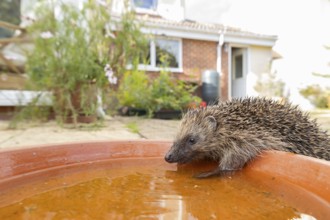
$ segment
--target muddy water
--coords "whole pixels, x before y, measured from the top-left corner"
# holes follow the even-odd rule
[[[307,216],[304,211],[287,202],[283,198],[266,187],[257,184],[242,172],[219,178],[203,179],[196,179],[191,177],[204,167],[179,167],[167,164],[160,158],[153,159],[137,159],[104,161],[96,163],[89,163],[49,170],[45,172],[37,172],[24,177],[9,181],[7,185],[11,185],[8,190],[1,190],[0,199],[0,219],[172,219],[298,219],[303,216]]]

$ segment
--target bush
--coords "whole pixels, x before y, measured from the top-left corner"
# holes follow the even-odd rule
[[[101,104],[100,100],[111,108],[114,102],[111,95],[115,93],[117,88],[117,82],[121,81],[122,76],[131,60],[136,60],[148,45],[145,36],[141,31],[141,23],[136,21],[134,12],[126,11],[122,14],[120,19],[112,19],[110,12],[111,1],[102,1],[86,0],[79,6],[74,2],[52,0],[46,1],[37,0],[34,9],[35,18],[28,28],[28,34],[33,40],[33,49],[28,52],[26,67],[30,89],[40,91],[50,91],[53,95],[53,101],[52,105],[56,118],[63,122],[71,117],[76,124],[78,116],[96,116]],[[33,113],[35,111],[25,111]]]
[[[124,107],[129,107],[146,110],[150,116],[151,115],[160,110],[180,110],[182,111],[188,108],[192,103],[200,103],[201,99],[198,97],[191,94],[196,90],[196,86],[189,85],[180,80],[174,79],[171,78],[169,72],[161,71],[160,76],[153,80],[149,80],[149,79],[145,72],[139,71],[127,71],[125,74],[120,85],[117,95],[120,105]]]
[[[119,88],[117,92],[117,97],[120,105],[122,106],[148,110],[150,109],[151,97],[151,90],[150,86],[149,79],[146,74],[142,71],[135,70],[133,71],[127,71],[124,75],[120,84]]]
[[[53,93],[53,107],[57,120],[64,121],[71,117],[76,124],[78,116],[95,116],[96,112],[97,104],[96,98],[98,89],[106,86],[108,82],[103,70],[104,66],[107,61],[107,50],[100,51],[99,47],[106,48],[110,45],[111,39],[105,37],[104,32],[110,19],[110,16],[106,7],[90,0],[84,3],[81,9],[72,4],[59,1],[38,1],[34,11],[36,18],[32,25],[28,26],[28,32],[33,38],[33,50],[29,52],[27,62],[26,68],[31,88],[36,90],[49,91]],[[58,12],[61,16],[56,16]]]
[[[277,78],[276,73],[270,73],[260,73],[262,74],[258,75],[258,79],[254,87],[254,88],[259,94],[260,95],[268,97],[284,97],[284,92],[285,84],[282,80],[278,79]]]
[[[300,94],[311,102],[315,107],[320,108],[329,108],[329,105],[328,101],[330,96],[330,90],[321,88],[319,85],[310,85],[305,88],[300,90]]]
[[[189,85],[184,82],[180,80],[175,80],[171,78],[169,73],[165,71],[161,71],[160,76],[153,81],[151,88],[151,97],[152,105],[151,107],[153,112],[161,110],[183,110],[188,108],[190,104],[195,102],[199,103],[202,100],[198,97],[191,94],[196,90],[196,86]]]

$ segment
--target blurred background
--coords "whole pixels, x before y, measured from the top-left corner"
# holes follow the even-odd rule
[[[210,1],[206,5],[203,1],[193,0],[187,4],[187,16],[200,21],[211,22],[217,22],[238,27],[260,33],[277,35],[278,39],[273,49],[279,53],[282,58],[273,62],[273,70],[277,75],[285,84],[286,92],[294,103],[301,105],[304,108],[312,108],[311,103],[302,96],[299,91],[307,86],[318,85],[324,89],[328,90],[330,85],[330,52],[329,48],[330,42],[330,31],[329,27],[330,15],[330,0],[324,0],[316,1],[310,0],[302,1],[294,0],[290,1],[280,0],[256,0],[246,1],[242,0]],[[327,77],[319,77],[320,74]]]
[[[94,0],[66,1],[44,0],[3,0],[0,4],[0,108],[1,118],[11,118],[13,114],[21,113],[17,118],[28,118],[32,115],[55,118],[76,123],[83,116],[92,116],[103,119],[109,115],[145,115],[158,118],[171,118],[173,113],[179,113],[188,108],[214,103],[216,99],[227,100],[235,97],[256,96],[264,96],[284,102],[288,101],[298,105],[304,110],[321,109],[328,109],[330,101],[330,4],[329,0],[286,1],[282,0],[210,0],[206,2],[201,0]]]

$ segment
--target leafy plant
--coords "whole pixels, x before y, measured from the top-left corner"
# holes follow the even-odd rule
[[[121,20],[114,25],[116,25],[116,29],[121,31],[113,32],[113,37],[112,41],[110,45],[109,58],[109,63],[112,68],[118,79],[118,86],[120,83],[122,78],[126,72],[126,69],[128,64],[132,65],[135,61],[141,58],[141,56],[145,55],[148,50],[148,40],[147,36],[140,31],[142,24],[136,21],[134,12],[128,11],[122,15]],[[137,65],[133,65],[133,69],[137,70]]]
[[[162,70],[158,77],[152,80],[148,77],[146,73],[142,71],[128,71],[124,76],[118,91],[118,99],[122,107],[123,106],[146,110],[150,116],[154,113],[161,110],[183,110],[189,107],[193,103],[199,103],[202,101],[199,97],[192,95],[196,88],[195,86],[189,85],[180,80],[171,78],[170,73]]]
[[[126,127],[133,133],[134,133],[138,134],[139,132],[139,128],[136,122],[131,122],[127,124],[126,123]]]
[[[307,99],[314,105],[319,108],[329,108],[330,106],[329,98],[330,96],[330,90],[328,89],[321,88],[319,85],[310,85],[305,88],[300,90],[300,94]]]
[[[117,95],[119,102],[121,106],[131,107],[139,109],[144,109],[148,110],[150,109],[151,99],[151,90],[148,76],[144,73],[146,72],[135,70],[131,70],[133,71],[127,71],[124,76],[120,84]]]
[[[108,82],[103,69],[108,58],[106,49],[112,39],[104,37],[104,32],[109,21],[110,17],[107,8],[90,0],[85,3],[81,9],[71,4],[53,0],[55,1],[40,1],[36,10],[36,20],[28,29],[30,34],[34,36],[34,50],[28,55],[27,70],[30,81],[34,89],[52,91],[54,95],[54,109],[57,115],[62,119],[68,116],[76,117],[80,114],[95,115],[96,107],[96,88],[103,86]]]
[[[54,0],[45,1],[39,0],[35,11],[36,17],[35,22],[28,28],[29,32],[34,38],[34,47],[32,52],[28,55],[27,70],[32,88],[37,90],[50,91],[54,94],[53,105],[56,115],[63,120],[68,116],[73,117],[75,121],[78,115],[94,115],[97,107],[97,95],[105,95],[111,89],[116,90],[118,83],[121,79],[128,63],[138,57],[146,43],[144,36],[140,31],[140,25],[135,20],[134,13],[130,12],[124,13],[121,18],[112,19],[110,13],[110,1],[105,0],[101,1],[86,0],[81,8],[72,3]]]
[[[164,70],[160,72],[159,77],[154,80],[151,87],[152,87],[151,91],[152,109],[153,112],[161,110],[183,110],[189,107],[190,103],[198,103],[202,100],[198,97],[191,94],[196,90],[196,86],[189,85],[182,81],[178,79],[172,79],[169,72]]]
[[[99,83],[107,81],[103,73],[102,75],[104,65],[102,63],[106,62],[106,52],[98,49],[105,48],[110,44],[109,39],[104,37],[104,29],[110,18],[107,11],[103,6],[92,3],[93,1],[86,2],[82,10],[70,4],[66,4],[61,1],[42,1],[36,11],[36,21],[29,28],[29,32],[34,35],[34,49],[28,58],[28,71],[29,75],[35,84],[42,88],[56,88],[63,85],[68,89],[75,89],[76,84],[85,81],[92,81]]]
[[[258,76],[258,79],[254,87],[254,88],[260,95],[270,97],[275,97],[273,96],[280,97],[284,97],[284,90],[285,84],[282,80],[278,79],[277,78],[276,73],[274,73],[268,72],[270,73],[263,73]]]

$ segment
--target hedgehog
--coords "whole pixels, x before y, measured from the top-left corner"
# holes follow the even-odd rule
[[[266,150],[275,150],[291,152],[330,161],[330,140],[327,132],[321,130],[315,120],[311,120],[308,113],[302,112],[298,107],[288,103],[282,103],[266,98],[249,97],[247,98],[238,98],[223,102],[220,101],[215,105],[188,110],[183,116],[176,136],[172,146],[165,156],[165,160],[170,163],[176,163],[183,164],[200,160],[216,161],[218,164],[217,168],[208,172],[198,174],[196,177],[202,178],[216,175],[220,175],[242,169],[247,163]]]

